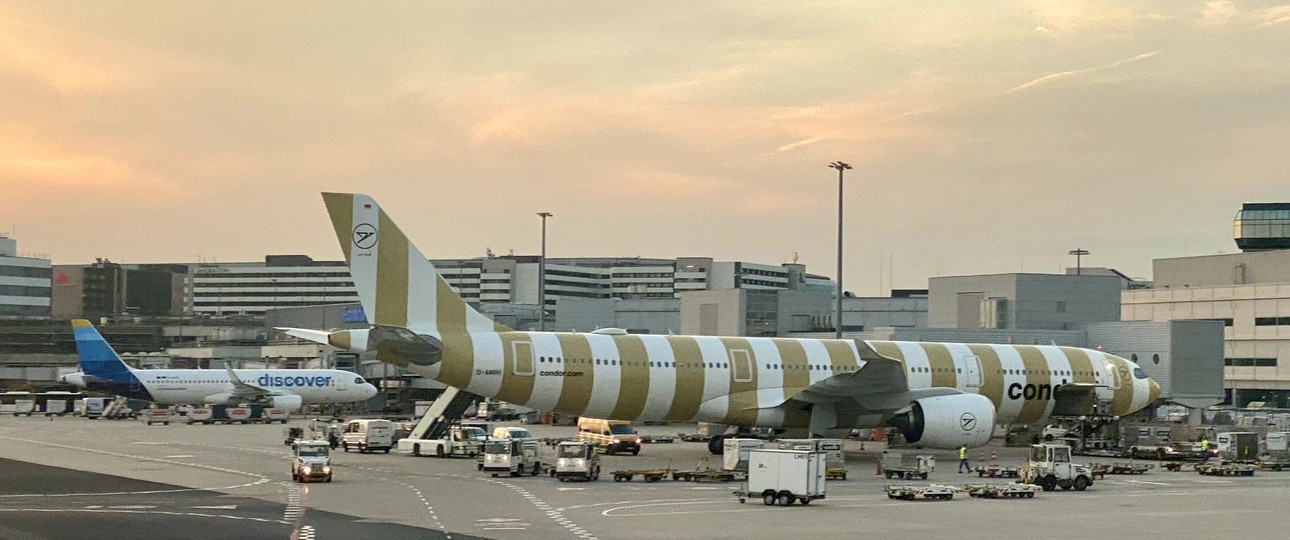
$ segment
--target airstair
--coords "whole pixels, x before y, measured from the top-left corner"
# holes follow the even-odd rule
[[[460,419],[465,412],[477,401],[481,399],[480,396],[460,390],[454,387],[448,387],[432,404],[413,429],[409,436],[410,439],[438,439],[446,435],[453,422]]]

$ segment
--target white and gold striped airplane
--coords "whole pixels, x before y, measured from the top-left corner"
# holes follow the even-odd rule
[[[1050,346],[863,341],[859,340],[636,335],[610,329],[588,333],[515,331],[492,321],[466,304],[370,196],[357,194],[324,193],[325,201],[371,329],[334,332],[282,329],[289,334],[355,351],[375,350],[378,358],[454,387],[534,409],[589,417],[645,421],[700,421],[726,426],[782,428],[819,434],[837,430],[897,425],[911,444],[934,448],[976,447],[988,443],[996,424],[1036,424],[1051,415],[1091,414],[1096,400],[1109,401],[1115,415],[1127,415],[1155,401],[1160,389],[1137,365],[1123,358],[1090,349]],[[714,437],[709,448],[719,448],[720,440]]]

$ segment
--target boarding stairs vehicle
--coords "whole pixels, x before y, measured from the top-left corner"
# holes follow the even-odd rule
[[[425,411],[407,437],[398,440],[397,447],[398,452],[416,456],[425,455],[434,455],[438,457],[457,456],[479,456],[483,453],[482,443],[475,438],[473,431],[467,433],[458,423],[462,415],[481,397],[449,386],[438,398],[425,407]]]
[[[293,446],[292,475],[293,482],[304,482],[312,480],[332,481],[332,467],[330,461],[330,446],[326,441],[316,440],[301,440],[295,442]]]
[[[1087,465],[1071,463],[1071,447],[1066,445],[1046,444],[1031,445],[1029,460],[1023,468],[1019,482],[1038,485],[1045,491],[1051,491],[1059,487],[1065,490],[1074,489],[1082,492],[1093,484],[1092,468]]]
[[[593,481],[598,479],[600,472],[600,457],[594,446],[586,442],[562,442],[556,445],[556,465],[552,470],[551,474],[562,482],[572,480]]]

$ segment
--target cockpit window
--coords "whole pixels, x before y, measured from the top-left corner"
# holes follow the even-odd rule
[[[365,383],[364,379],[360,377],[356,377],[354,381],[355,385],[361,385]]]
[[[1134,368],[1133,371],[1134,377],[1138,379],[1143,379],[1148,378],[1143,369],[1139,368]]]

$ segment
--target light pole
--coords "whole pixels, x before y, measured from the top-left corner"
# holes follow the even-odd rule
[[[1082,256],[1090,255],[1089,251],[1081,248],[1077,248],[1077,249],[1069,251],[1067,254],[1076,256],[1077,260],[1077,275],[1082,275]]]
[[[540,212],[536,214],[541,217],[542,221],[541,242],[541,253],[539,261],[539,282],[538,286],[539,322],[539,331],[545,331],[545,282],[546,236],[546,220],[554,215],[549,212]]]
[[[843,187],[844,170],[853,169],[849,164],[839,161],[829,163],[828,167],[838,171],[838,231],[837,236],[838,240],[837,251],[837,288],[835,332],[835,339],[842,339],[842,302],[844,293],[843,284]]]

